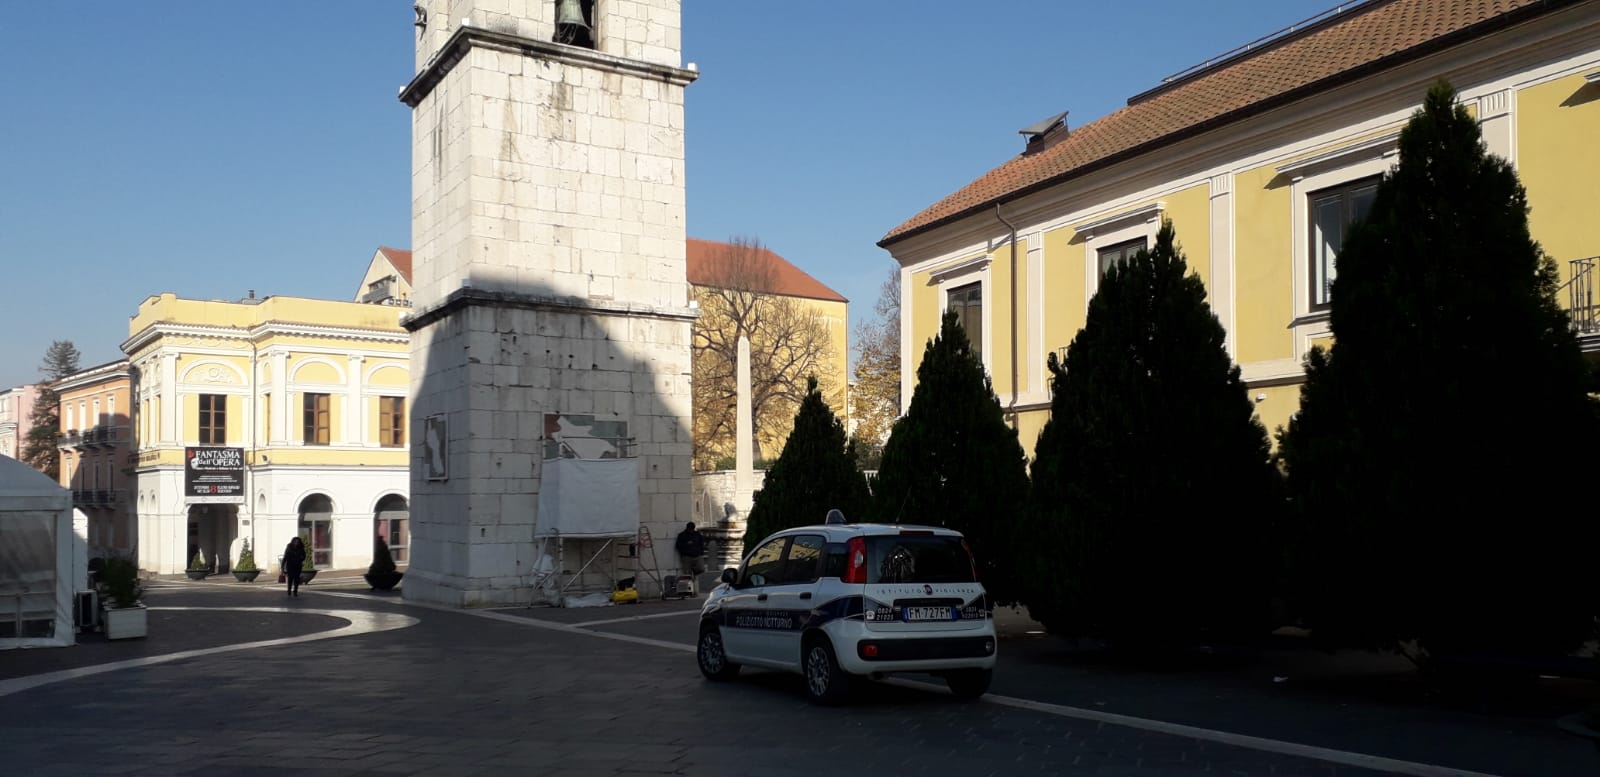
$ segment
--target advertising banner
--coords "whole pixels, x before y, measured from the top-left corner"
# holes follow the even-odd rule
[[[185,503],[225,503],[242,504],[245,496],[243,479],[244,465],[242,448],[230,447],[190,447],[185,449]]]

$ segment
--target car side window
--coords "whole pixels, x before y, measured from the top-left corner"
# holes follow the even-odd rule
[[[828,543],[825,548],[825,555],[821,577],[844,577],[847,565],[848,546],[844,543]]]
[[[817,580],[819,576],[819,563],[822,557],[825,541],[823,537],[816,535],[801,535],[793,538],[788,551],[785,576],[785,583],[808,583]]]
[[[761,546],[749,557],[740,581],[740,587],[773,585],[782,582],[784,575],[784,551],[790,538],[782,537],[770,541]]]

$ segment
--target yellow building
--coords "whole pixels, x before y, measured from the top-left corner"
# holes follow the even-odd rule
[[[705,290],[724,288],[731,275],[754,295],[781,298],[792,303],[799,314],[812,317],[821,326],[825,347],[815,352],[822,365],[818,372],[819,387],[835,414],[848,426],[848,300],[773,251],[752,246],[691,238],[687,239],[686,272],[693,293],[698,296]],[[758,459],[776,458],[792,430],[797,404],[775,399],[769,418],[756,420],[755,454]],[[697,464],[711,464],[707,460],[734,455],[733,429],[708,431],[698,412],[695,425]],[[734,331],[708,318],[718,314],[702,305],[702,320],[695,325],[697,331],[704,327]],[[772,349],[759,331],[751,344],[753,352]],[[705,451],[719,451],[721,456],[699,455]],[[793,328],[779,327],[781,334],[792,334]],[[697,350],[693,358],[699,360],[708,357]],[[714,434],[717,440],[701,439]],[[790,351],[779,358],[795,356]]]
[[[133,317],[123,349],[131,364],[134,485],[140,567],[159,573],[181,572],[197,551],[219,573],[236,560],[244,538],[252,541],[258,565],[270,574],[289,539],[302,531],[313,537],[310,553],[318,568],[363,569],[371,562],[374,534],[384,535],[394,549],[396,562],[405,562],[408,542],[409,455],[407,421],[409,337],[399,324],[405,307],[286,297],[251,298],[232,302],[183,299],[169,293],[147,298]]]
[[[1587,352],[1600,350],[1590,298],[1600,234],[1591,224],[1600,165],[1600,2],[1533,2],[1529,0],[1394,0],[1347,5],[1173,76],[1129,100],[1128,106],[1079,128],[1070,128],[1061,114],[1027,129],[1025,151],[891,230],[880,242],[902,266],[903,401],[909,404],[916,366],[944,311],[953,308],[968,326],[999,396],[1029,450],[1048,416],[1047,353],[1066,347],[1081,327],[1104,266],[1152,242],[1161,218],[1171,219],[1193,271],[1203,280],[1264,424],[1273,431],[1296,410],[1306,351],[1329,337],[1327,293],[1343,228],[1369,205],[1373,184],[1395,164],[1398,133],[1436,79],[1449,79],[1481,124],[1487,147],[1513,164],[1528,192],[1532,234],[1556,260]]]

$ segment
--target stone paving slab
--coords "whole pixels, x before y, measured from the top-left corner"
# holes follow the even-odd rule
[[[223,654],[45,686],[13,695],[0,708],[0,750],[18,774],[282,774],[475,774],[690,775],[752,774],[764,777],[825,773],[1126,775],[1130,777],[1206,774],[1277,775],[1372,775],[1326,763],[988,704],[962,704],[945,695],[880,684],[865,689],[855,706],[827,710],[805,702],[794,676],[760,672],[728,685],[706,683],[685,653],[456,614],[410,608],[422,623],[404,630]],[[308,594],[322,607],[391,609],[389,603]],[[258,604],[260,596],[239,595],[243,606]]]
[[[1003,637],[992,693],[1104,713],[1112,713],[1405,760],[1500,774],[1536,777],[1600,774],[1600,757],[1588,743],[1556,729],[1554,719],[1600,698],[1600,685],[1582,681],[1541,681],[1541,687],[1528,690],[1545,702],[1518,709],[1502,696],[1486,703],[1426,697],[1407,685],[1416,681],[1408,664],[1395,657],[1361,653],[1332,655],[1308,650],[1271,651],[1250,657],[1221,655],[1183,667],[1160,669],[1109,662],[1073,648],[1064,640],[1030,633],[1029,621],[1015,611],[1002,611],[997,620],[1005,619],[1008,637]],[[690,616],[595,625],[592,630],[692,645],[694,624]]]
[[[0,651],[0,679],[4,679],[231,644],[298,636],[339,628],[346,623],[342,619],[319,615],[294,615],[270,613],[210,612],[178,612],[157,609],[147,612],[148,636],[142,639],[108,640],[100,633],[79,633],[77,646],[62,648],[40,648]],[[276,606],[284,604],[274,600],[250,606]],[[161,600],[147,599],[152,604]]]

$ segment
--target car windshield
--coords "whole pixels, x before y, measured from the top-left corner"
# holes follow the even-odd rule
[[[974,582],[973,567],[970,557],[959,537],[937,535],[895,536],[872,536],[867,539],[869,583],[955,583]]]

